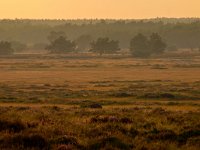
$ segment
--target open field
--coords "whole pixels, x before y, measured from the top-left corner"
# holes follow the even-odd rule
[[[200,145],[200,57],[186,58],[138,59],[126,57],[77,57],[45,55],[43,56],[32,55],[24,57],[20,55],[16,57],[0,57],[0,149],[92,149],[129,149],[146,150],[150,149],[155,150],[169,150],[173,149],[198,150]]]

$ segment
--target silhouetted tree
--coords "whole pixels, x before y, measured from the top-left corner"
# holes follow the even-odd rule
[[[152,54],[159,54],[164,52],[167,46],[166,44],[162,39],[160,35],[156,33],[152,33],[152,35],[150,37],[149,43],[149,47],[150,49]]]
[[[61,31],[57,32],[55,31],[51,31],[47,38],[50,42],[54,41],[55,40],[62,36],[63,37],[67,38],[66,37],[66,34],[65,33]]]
[[[8,20],[6,19],[0,20],[0,40],[8,39],[9,41],[14,40],[27,44],[42,43],[47,43],[47,36],[50,41],[54,41],[56,39],[61,36],[65,37],[65,33],[67,33],[67,39],[76,39],[84,34],[89,34],[93,38],[92,40],[96,39],[99,37],[107,37],[120,41],[120,47],[126,49],[130,47],[130,41],[133,37],[133,35],[136,35],[139,30],[141,34],[147,35],[154,32],[159,33],[165,40],[169,45],[175,45],[179,49],[197,49],[200,43],[200,19],[196,18],[184,18],[180,19],[168,18],[159,18],[155,19],[149,19],[141,21],[137,20],[97,20],[99,19],[91,20],[80,20],[82,19],[74,20],[18,20]]]
[[[64,37],[60,36],[62,37],[60,37],[57,39],[51,42],[52,43],[45,48],[48,50],[50,50],[51,53],[67,53],[72,52],[76,50],[76,46],[75,42],[68,40]]]
[[[149,42],[147,37],[140,33],[137,35],[131,40],[130,45],[130,50],[133,56],[138,57],[147,57],[151,55],[151,52],[149,48]]]
[[[100,55],[104,54],[108,54],[115,53],[120,50],[119,45],[119,41],[110,40],[109,38],[98,38],[97,40],[92,42],[91,45],[91,49],[90,51],[95,53],[99,53]]]
[[[89,35],[82,35],[75,40],[77,44],[79,50],[81,51],[85,51],[89,50],[91,41],[92,41],[92,37]]]
[[[163,53],[166,48],[167,45],[163,41],[161,37],[156,33],[153,33],[150,37],[150,39],[149,39],[145,36],[142,34],[140,33],[137,35],[131,40],[130,45],[130,50],[133,55],[133,56],[138,57],[148,57],[152,55],[153,54],[158,54]]]
[[[1,41],[0,44],[0,55],[9,55],[14,53],[14,50],[13,50],[10,42],[5,41]]]

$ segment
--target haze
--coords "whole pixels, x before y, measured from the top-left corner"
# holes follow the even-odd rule
[[[118,19],[120,18],[124,19],[129,18],[144,18],[167,17],[200,17],[200,10],[199,8],[200,4],[200,0],[191,0],[193,1],[185,0],[56,0],[12,0],[0,0],[0,19],[8,18],[12,19],[17,18],[22,18],[39,19],[43,18],[54,19],[66,19],[89,18],[114,18]]]

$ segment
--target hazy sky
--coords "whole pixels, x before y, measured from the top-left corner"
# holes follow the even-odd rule
[[[200,0],[0,0],[0,18],[47,18],[51,19],[55,18],[60,19],[65,19],[86,18],[144,18],[167,17],[200,17]]]

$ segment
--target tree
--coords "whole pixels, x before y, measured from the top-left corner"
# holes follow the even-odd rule
[[[166,44],[162,39],[160,35],[156,33],[152,33],[152,35],[150,37],[149,43],[149,47],[150,49],[152,54],[159,54],[164,52],[167,46]]]
[[[78,46],[78,49],[82,51],[86,51],[89,50],[90,44],[92,40],[92,37],[89,35],[82,35],[75,40]]]
[[[51,42],[51,44],[46,47],[46,49],[51,51],[51,53],[67,53],[72,52],[76,50],[76,46],[75,42],[68,40],[64,37],[60,36],[62,37],[60,37],[55,40]]]
[[[89,51],[93,52],[101,54],[100,55],[104,54],[108,54],[115,53],[120,50],[119,45],[119,41],[110,40],[109,38],[98,38],[97,40],[92,42],[91,45],[91,50]]]
[[[150,56],[151,52],[149,49],[148,45],[149,43],[147,42],[149,42],[147,38],[147,37],[140,33],[138,34],[131,40],[130,45],[130,50],[133,56],[138,57],[145,57]]]
[[[13,50],[10,42],[5,41],[1,41],[0,44],[0,55],[9,55],[14,53],[14,50]]]
[[[54,31],[50,32],[50,33],[47,38],[50,42],[51,42],[57,39],[62,36],[62,37],[66,37],[66,34],[64,32],[60,31],[56,32],[57,31]]]
[[[142,34],[140,33],[137,35],[131,40],[130,45],[130,50],[133,55],[133,56],[138,57],[148,57],[152,55],[153,54],[159,54],[163,53],[167,46],[165,42],[164,43],[162,39],[157,33],[153,33],[150,37],[150,39],[149,39],[145,36]]]

